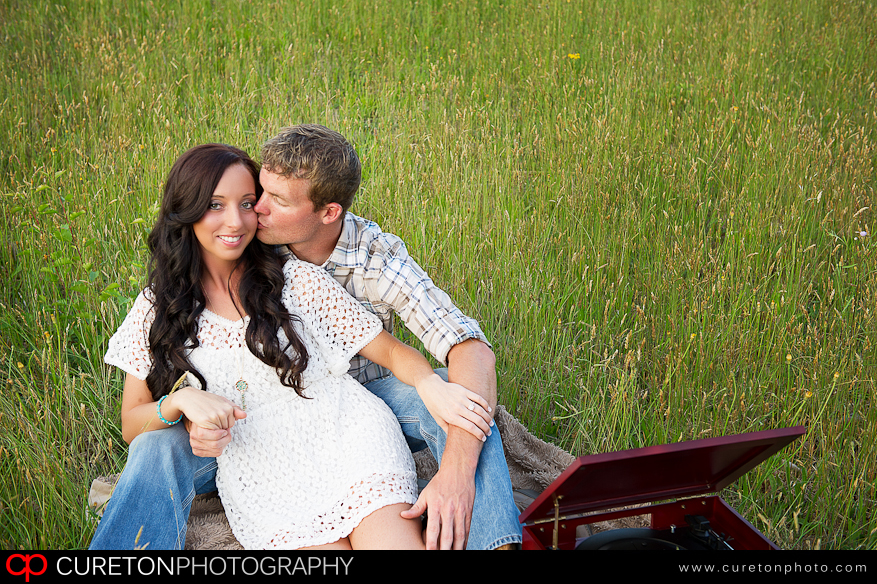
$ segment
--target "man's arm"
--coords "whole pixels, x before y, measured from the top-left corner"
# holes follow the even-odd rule
[[[427,549],[465,549],[469,530],[475,494],[474,476],[483,443],[466,430],[450,425],[440,468],[411,509],[403,513],[403,517],[410,518],[420,516],[425,510],[428,514],[426,541]],[[460,384],[486,399],[493,413],[496,403],[496,384],[495,357],[489,346],[475,339],[469,339],[454,346],[448,354],[448,373],[449,381]]]
[[[488,345],[476,339],[469,339],[454,346],[448,354],[448,377],[450,382],[457,383],[478,394],[486,400],[490,408],[489,413],[493,415],[496,405],[496,384],[495,355]],[[468,471],[471,466],[471,476],[473,478],[481,450],[482,443],[468,432],[452,426],[449,430],[445,453],[442,462],[453,462],[457,466]]]
[[[495,355],[488,345],[476,339],[468,339],[453,347],[448,354],[448,367],[449,381],[463,385],[484,398],[493,410],[496,405],[496,382]]]

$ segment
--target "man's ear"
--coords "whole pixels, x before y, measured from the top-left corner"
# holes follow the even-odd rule
[[[344,215],[342,205],[332,202],[323,207],[323,216],[322,220],[324,224],[328,225],[335,222]]]

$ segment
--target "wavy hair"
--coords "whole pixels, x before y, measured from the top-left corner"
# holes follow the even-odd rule
[[[168,176],[157,221],[147,240],[150,255],[147,286],[151,293],[155,318],[148,337],[153,366],[145,381],[154,399],[167,395],[178,378],[187,370],[198,379],[203,390],[207,390],[206,378],[189,362],[188,350],[199,346],[197,319],[206,306],[206,297],[201,286],[202,262],[200,246],[192,227],[207,211],[216,188],[226,169],[238,163],[253,175],[257,199],[263,193],[259,181],[259,167],[243,150],[223,144],[204,144],[190,149],[178,158]],[[273,248],[254,238],[242,255],[233,271],[242,270],[238,292],[241,304],[250,318],[245,338],[249,350],[262,361],[276,369],[282,383],[302,395],[301,376],[308,363],[307,350],[293,328],[293,318],[282,304],[281,295],[285,279],[278,257]]]

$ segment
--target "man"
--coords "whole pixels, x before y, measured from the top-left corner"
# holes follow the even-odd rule
[[[263,146],[263,167],[260,177],[264,192],[255,210],[260,215],[258,237],[266,243],[279,245],[281,251],[326,268],[366,308],[377,314],[391,333],[396,312],[438,360],[449,366],[436,372],[482,396],[494,410],[496,383],[493,353],[477,323],[461,313],[408,255],[400,239],[381,232],[376,225],[347,212],[360,185],[360,164],[354,150],[341,135],[321,126],[305,125],[286,129]],[[465,412],[453,418],[431,414],[414,389],[399,382],[387,371],[357,356],[348,372],[386,402],[398,417],[412,451],[429,446],[441,467],[405,518],[427,515],[427,549],[493,549],[517,545],[522,537],[499,433],[476,415]],[[233,431],[180,426],[142,434],[138,439],[142,443],[129,454],[127,469],[156,478],[147,483],[120,479],[91,545],[91,549],[120,549],[147,544],[147,549],[183,549],[190,505],[194,495],[215,490],[216,459],[233,437]],[[435,417],[454,424],[440,423]]]
[[[449,366],[439,374],[483,396],[493,410],[496,403],[495,357],[476,321],[465,316],[409,256],[400,238],[382,232],[377,225],[348,212],[360,183],[361,169],[355,150],[340,134],[319,125],[301,125],[285,129],[263,146],[260,179],[264,192],[255,209],[259,216],[258,238],[265,243],[284,246],[299,259],[324,267],[344,288],[383,320],[385,329],[392,333],[395,312],[437,360]],[[415,517],[427,511],[427,547],[462,548],[466,542],[473,505],[477,498],[473,545],[482,549],[520,542],[520,528],[498,431],[482,433],[475,415],[447,427],[447,439],[412,388],[400,383],[388,372],[358,356],[353,361],[349,373],[388,404],[397,416],[414,451],[429,446],[441,467],[406,517]],[[505,526],[491,539],[491,528],[483,523],[481,516],[505,516]],[[476,487],[476,468],[483,484]]]

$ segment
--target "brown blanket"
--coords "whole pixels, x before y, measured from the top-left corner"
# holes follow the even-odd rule
[[[502,406],[498,406],[495,418],[496,425],[502,438],[517,505],[521,511],[575,460],[571,454],[534,436]],[[220,499],[215,492],[196,497],[192,505],[188,526],[185,549],[194,550],[239,550],[243,549],[230,530]],[[109,499],[118,475],[99,477],[93,481],[89,495],[89,503],[99,514]],[[418,477],[424,481],[433,477],[439,466],[427,449],[414,454]]]

